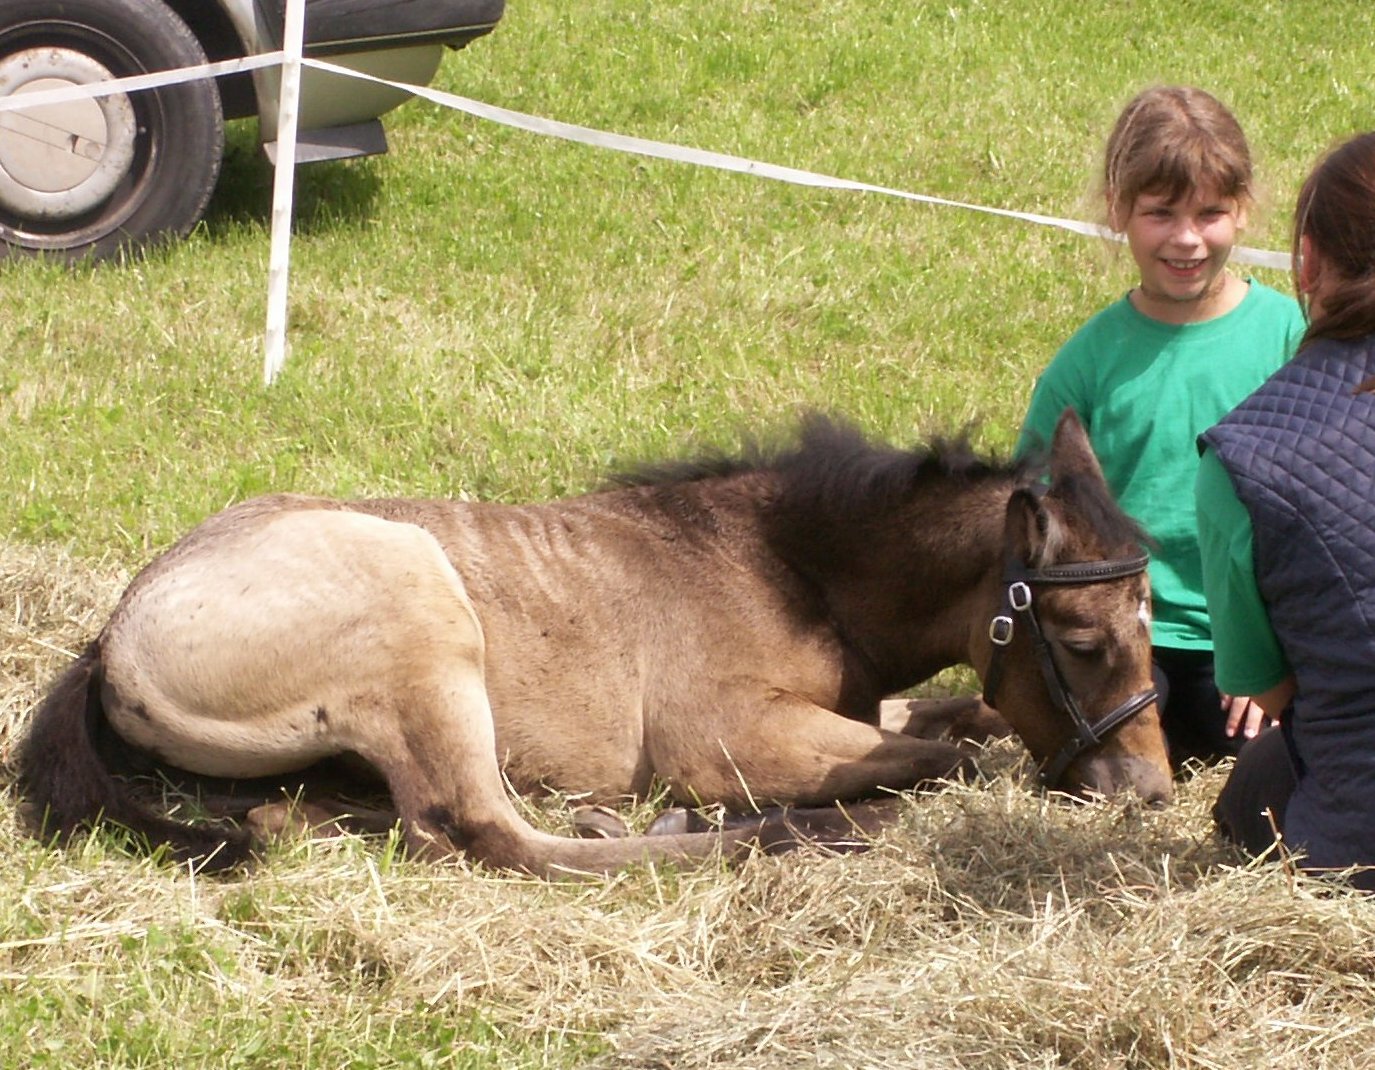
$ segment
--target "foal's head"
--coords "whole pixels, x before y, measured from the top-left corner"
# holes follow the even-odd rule
[[[1005,538],[1006,572],[999,586],[1001,605],[990,628],[984,678],[987,701],[997,706],[1040,763],[1046,786],[1068,791],[1112,795],[1129,788],[1149,803],[1164,803],[1171,795],[1171,772],[1152,688],[1149,584],[1144,568],[1141,529],[1115,505],[1079,420],[1068,410],[1060,421],[1050,450],[1050,486],[1015,490],[1007,504]]]

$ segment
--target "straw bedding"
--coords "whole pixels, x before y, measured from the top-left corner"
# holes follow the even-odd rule
[[[169,995],[139,1013],[167,1015],[169,1031],[188,1006],[211,999],[224,1016],[314,1014],[323,1028],[405,1029],[418,1018],[479,1016],[495,1032],[469,1046],[521,1043],[526,1063],[615,1067],[1229,1067],[1358,1067],[1375,1043],[1375,903],[1300,875],[1284,864],[1249,865],[1213,837],[1207,811],[1226,770],[1200,769],[1181,782],[1175,806],[1155,813],[1128,802],[1074,804],[1033,791],[1019,747],[1003,741],[984,752],[984,781],[902,802],[903,821],[866,854],[832,857],[809,852],[692,872],[640,868],[601,882],[545,884],[453,865],[424,865],[400,859],[395,839],[308,841],[283,845],[252,874],[212,883],[124,853],[108,835],[56,851],[22,836],[8,795],[0,812],[0,835],[11,863],[0,880],[0,981],[13,998],[38,988],[116,994],[166,975]],[[0,544],[0,744],[6,755],[45,684],[103,621],[128,575],[51,551]],[[547,828],[566,829],[564,799],[527,804]],[[172,932],[177,954],[140,958],[154,934]],[[68,1028],[96,1029],[89,1017]]]

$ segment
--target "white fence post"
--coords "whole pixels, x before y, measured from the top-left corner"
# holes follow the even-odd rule
[[[289,266],[299,101],[303,49],[305,0],[287,0],[283,44],[283,62],[281,70],[268,280],[268,299],[264,361],[264,384],[271,385],[285,364]]]

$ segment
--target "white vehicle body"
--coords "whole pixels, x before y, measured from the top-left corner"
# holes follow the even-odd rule
[[[110,256],[127,247],[183,235],[199,221],[219,176],[224,121],[257,116],[261,143],[271,157],[275,148],[281,70],[270,66],[250,73],[0,113],[0,255],[47,252],[72,258]],[[276,51],[282,44],[285,0],[6,0],[0,8],[0,98]],[[305,54],[391,81],[425,85],[435,76],[446,48],[458,48],[493,29],[505,10],[502,0],[306,0]],[[409,98],[410,93],[377,83],[307,68],[303,74],[297,157],[300,163],[386,152],[380,117]]]

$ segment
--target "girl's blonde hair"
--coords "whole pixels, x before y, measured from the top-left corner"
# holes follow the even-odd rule
[[[1121,112],[1106,144],[1104,171],[1104,192],[1111,225],[1117,229],[1142,193],[1163,195],[1173,202],[1193,190],[1203,190],[1236,200],[1240,209],[1249,208],[1254,199],[1251,155],[1244,133],[1232,113],[1212,95],[1195,87],[1159,86],[1142,91]]]

